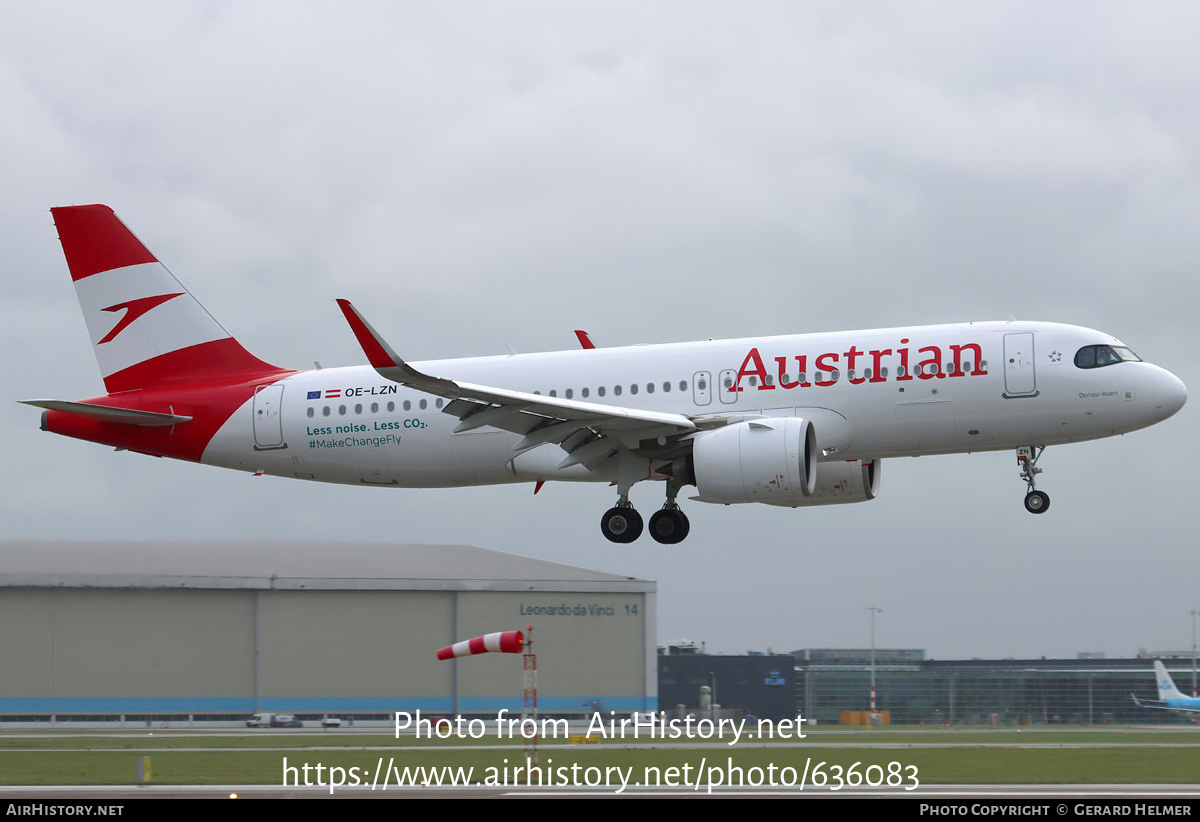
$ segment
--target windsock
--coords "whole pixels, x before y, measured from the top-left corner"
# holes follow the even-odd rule
[[[493,633],[456,643],[438,650],[437,659],[442,660],[490,652],[511,653],[521,653],[524,645],[524,636],[520,630]]]

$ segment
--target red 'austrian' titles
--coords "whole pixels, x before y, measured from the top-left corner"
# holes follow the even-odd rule
[[[854,344],[844,353],[828,352],[816,356],[813,361],[817,379],[813,382],[808,379],[809,354],[772,357],[778,369],[776,375],[770,375],[764,360],[757,347],[750,348],[739,370],[731,392],[743,392],[742,378],[756,376],[757,390],[772,390],[778,387],[785,389],[832,386],[838,381],[836,372],[843,366],[847,371],[849,383],[854,385],[885,382],[889,379],[885,370],[890,365],[896,365],[892,379],[898,381],[940,379],[948,377],[987,376],[981,345],[977,343],[948,345],[952,360],[944,365],[942,347],[935,345],[922,346],[915,352],[925,358],[910,366],[911,348],[901,347],[862,351]],[[899,345],[907,346],[910,339],[902,338]],[[794,372],[788,368],[793,361],[795,366]]]

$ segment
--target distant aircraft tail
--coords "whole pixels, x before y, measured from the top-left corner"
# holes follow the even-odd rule
[[[177,384],[256,379],[283,371],[249,354],[165,268],[107,206],[95,204],[51,209],[108,394]]]
[[[1164,702],[1169,699],[1174,699],[1183,698],[1185,695],[1178,690],[1163,663],[1159,660],[1155,660],[1154,666],[1156,675],[1159,700]]]

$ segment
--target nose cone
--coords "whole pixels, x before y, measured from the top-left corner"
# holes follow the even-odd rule
[[[1165,419],[1177,413],[1184,405],[1187,399],[1187,388],[1174,374],[1159,368],[1154,381],[1154,391],[1155,407],[1160,419]]]

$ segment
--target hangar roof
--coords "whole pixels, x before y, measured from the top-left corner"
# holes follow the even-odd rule
[[[200,588],[290,590],[434,590],[655,592],[656,583],[465,545],[218,542],[205,543],[0,541],[0,587]]]

